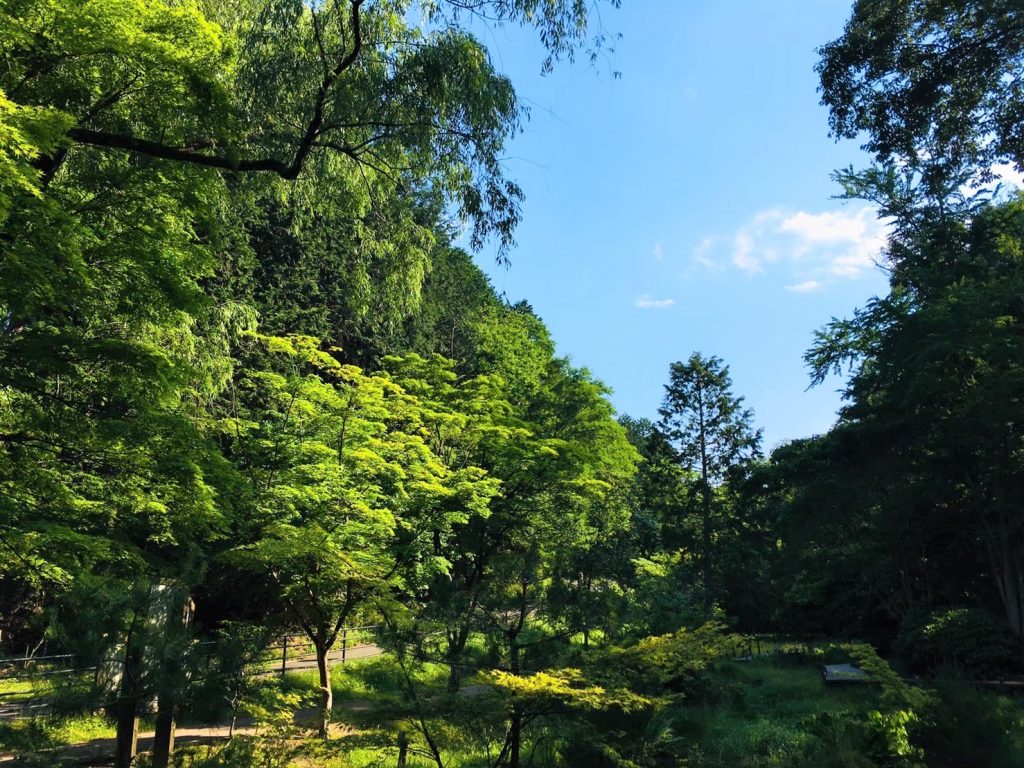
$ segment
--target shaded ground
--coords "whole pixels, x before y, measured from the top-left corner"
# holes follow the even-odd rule
[[[45,697],[34,698],[22,696],[12,697],[6,700],[0,694],[0,720],[28,716],[45,715],[49,706],[49,699]],[[370,658],[380,655],[382,649],[372,644],[360,644],[349,647],[343,651],[338,647],[328,654],[329,659],[334,665],[348,661]],[[285,672],[295,672],[316,669],[316,658],[314,654],[307,654],[287,659]],[[264,675],[280,674],[282,668],[278,665],[259,674]]]
[[[51,756],[54,765],[101,765],[113,755],[116,740],[110,737],[93,739],[82,743],[58,747],[45,752]],[[176,728],[175,745],[216,743],[228,739],[231,734],[230,725],[212,725],[208,726],[188,726]],[[312,727],[317,723],[318,711],[313,708],[297,710],[293,718],[294,724]],[[372,705],[370,701],[354,700],[336,703],[335,709],[356,712],[368,710]],[[258,729],[250,719],[240,718],[234,730],[236,736],[257,735]],[[148,731],[139,733],[138,744],[138,754],[149,752],[152,748],[154,732]],[[346,725],[334,722],[330,727],[331,738],[344,736],[353,730]],[[16,764],[18,757],[16,753],[0,754],[0,764]]]
[[[93,739],[84,742],[57,747],[48,752],[55,765],[96,765],[111,757],[115,747],[115,740],[111,737]],[[175,745],[213,743],[227,739],[231,732],[229,724],[202,726],[184,726],[176,730]],[[46,711],[47,701],[40,699],[0,707],[0,719],[22,716],[27,713],[40,714]],[[375,657],[381,654],[381,648],[371,644],[363,644],[347,648],[344,653],[345,662]],[[286,672],[299,672],[316,669],[315,655],[306,655],[288,659]],[[370,701],[361,699],[336,701],[335,709],[353,712],[365,711],[373,706]],[[311,725],[316,723],[317,709],[304,709],[295,712],[294,721],[297,725]],[[234,730],[234,735],[256,735],[257,729],[251,721],[240,719]],[[140,754],[151,750],[154,735],[152,731],[139,733],[138,750]],[[16,752],[0,752],[0,764],[14,764],[20,756]],[[340,648],[328,654],[333,665],[342,664],[343,654]],[[344,724],[332,724],[332,736],[343,736],[349,729]],[[278,669],[260,674],[272,675],[280,673]]]

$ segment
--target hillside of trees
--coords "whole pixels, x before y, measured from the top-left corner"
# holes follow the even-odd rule
[[[524,121],[523,105],[471,29],[476,21],[524,26],[536,33],[546,68],[607,49],[615,0],[434,0],[0,0],[0,656],[19,660],[0,668],[0,750],[28,764],[231,766],[834,766],[1024,766],[1024,599],[1024,196],[997,185],[996,165],[1024,170],[1024,9],[1015,0],[856,0],[842,38],[822,44],[818,73],[834,136],[864,142],[875,164],[835,173],[847,197],[871,201],[892,224],[882,260],[890,291],[817,331],[806,357],[810,384],[845,375],[844,405],[831,431],[765,451],[756,419],[713,350],[679,350],[655,421],[616,413],[604,383],[563,355],[528,301],[511,302],[492,286],[471,252],[493,242],[513,262],[523,191],[506,175],[501,153]],[[230,737],[173,745],[175,727],[230,723]],[[820,667],[853,663],[870,683],[826,688]],[[285,635],[307,667],[276,672]],[[70,748],[92,738],[109,740],[109,751],[84,757]],[[338,663],[357,635],[375,658]],[[18,695],[42,712],[6,707]],[[139,751],[140,720],[155,742]]]

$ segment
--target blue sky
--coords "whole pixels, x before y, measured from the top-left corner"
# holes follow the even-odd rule
[[[837,143],[828,136],[827,115],[816,91],[815,48],[840,35],[850,4],[831,0],[624,0],[621,10],[602,10],[604,27],[623,36],[606,62],[560,64],[552,74],[540,76],[541,47],[526,31],[510,28],[479,31],[498,68],[510,76],[532,113],[525,132],[508,148],[507,168],[528,196],[510,269],[495,266],[493,251],[484,250],[476,259],[511,300],[526,298],[551,329],[560,350],[610,385],[619,412],[655,417],[670,363],[697,351],[720,356],[730,365],[736,393],[745,396],[765,434],[766,449],[788,439],[825,431],[834,422],[841,380],[811,390],[802,357],[815,329],[885,290],[885,276],[872,265],[884,233],[866,205],[832,199],[839,189],[828,177],[834,168],[868,161],[854,142]]]

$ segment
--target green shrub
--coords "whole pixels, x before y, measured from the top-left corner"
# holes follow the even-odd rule
[[[955,679],[943,679],[936,684],[934,703],[920,730],[919,738],[924,748],[929,768],[952,768],[962,766],[977,768],[1019,768],[1024,765],[1024,709],[1019,699],[1002,696]]]
[[[876,768],[880,765],[889,765],[888,761],[879,763],[877,751],[872,744],[874,740],[871,726],[862,713],[838,712],[822,712],[807,718],[801,723],[809,738],[802,753],[791,763],[796,768]]]
[[[999,621],[989,613],[979,608],[960,607],[935,611],[922,615],[915,615],[908,618],[896,641],[896,650],[914,672],[930,674],[943,667],[952,667],[963,674],[984,676],[998,674],[1014,668],[1015,648],[1012,636],[1003,622]]]

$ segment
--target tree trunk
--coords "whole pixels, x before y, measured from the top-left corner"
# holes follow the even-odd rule
[[[510,755],[509,764],[510,768],[518,768],[520,762],[522,719],[522,713],[521,706],[517,703],[513,705],[510,726],[509,742],[510,746]],[[517,642],[517,633],[510,633],[510,671],[517,676],[520,672],[520,649]]]
[[[123,698],[118,702],[117,709],[116,737],[114,763],[114,768],[129,768],[137,755],[138,721],[136,710],[137,704],[134,698]]]
[[[992,575],[996,582],[1009,626],[1017,638],[1022,668],[1024,668],[1024,557],[1018,542],[1019,536],[1018,527],[1003,514],[993,524],[982,514],[981,519],[985,529],[989,559]]]
[[[702,492],[703,499],[702,520],[702,573],[704,584],[704,607],[705,619],[710,615],[713,604],[712,571],[711,510],[711,489],[705,475]]]
[[[460,627],[458,631],[448,637],[448,647],[447,658],[450,669],[447,686],[448,693],[454,694],[459,691],[461,684],[461,673],[459,663],[468,638],[468,628],[464,627]]]
[[[154,742],[152,752],[152,767],[157,768],[167,768],[174,746],[175,733],[174,702],[166,697],[161,697],[159,701],[155,724]]]
[[[137,754],[139,693],[137,689],[137,682],[142,653],[135,640],[135,627],[139,617],[136,613],[126,639],[124,662],[121,679],[118,688],[118,697],[116,705],[116,731],[114,768],[129,768]]]
[[[708,436],[705,415],[703,387],[698,383],[697,394],[700,458],[702,501],[702,576],[704,583],[704,613],[706,619],[710,614],[713,602],[711,581],[712,575],[711,550],[711,488],[709,480],[710,466],[707,445]]]
[[[1000,555],[993,564],[993,574],[997,582],[1009,626],[1017,637],[1020,652],[1022,668],[1024,668],[1024,565],[1021,558],[1004,535]]]
[[[461,686],[461,674],[457,663],[450,663],[450,667],[447,685],[447,692],[450,694],[454,694],[458,692]]]
[[[331,686],[331,682],[329,661],[327,657],[328,651],[327,647],[316,643],[317,666],[319,675],[320,697],[319,727],[318,734],[320,738],[326,739],[328,735],[328,730],[333,702],[333,694]]]
[[[404,661],[404,653],[398,652],[397,658],[402,674],[407,696],[414,706],[416,714],[415,724],[427,743],[434,761],[438,768],[445,768],[439,748],[432,736],[423,713],[420,700],[416,694],[415,683]]]
[[[519,768],[520,762],[522,721],[522,712],[519,704],[514,704],[510,727],[510,755],[509,764],[510,768]]]
[[[404,730],[399,730],[398,735],[398,755],[397,768],[406,768],[407,764],[408,745],[408,739]]]

